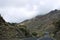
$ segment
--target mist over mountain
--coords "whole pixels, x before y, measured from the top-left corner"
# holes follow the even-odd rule
[[[39,38],[44,37],[45,33],[48,33],[51,38],[56,38],[54,39],[60,40],[60,0],[0,0],[0,40],[17,40],[32,39],[33,38],[37,40]]]
[[[10,22],[13,23],[11,22],[16,23],[14,22],[18,23],[23,21],[27,19],[30,19],[38,15],[42,15],[47,13],[52,10],[56,9],[60,9],[60,0],[0,0],[0,14],[2,15],[6,22]]]

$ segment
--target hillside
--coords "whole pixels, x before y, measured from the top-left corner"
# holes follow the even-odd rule
[[[16,40],[29,36],[29,34],[27,30],[24,25],[19,25],[19,26],[15,23],[9,23],[5,22],[5,21],[1,15],[0,16],[0,40],[11,40],[18,39]],[[26,32],[26,36],[25,34]],[[27,35],[27,33],[28,33],[28,34]]]
[[[29,20],[27,20],[19,24],[24,24],[25,25],[32,31],[39,31],[37,32],[43,31],[54,32],[55,28],[55,25],[54,27],[53,22],[55,22],[59,20],[60,20],[60,10],[56,10],[58,9],[54,10],[53,10],[48,13],[45,15],[39,16],[41,15],[36,16],[36,17]]]
[[[59,40],[60,39],[60,29],[59,28],[57,28],[57,30],[59,29],[59,31],[56,32],[56,28],[55,25],[53,24],[58,21],[58,24],[57,25],[59,24],[60,25],[59,23],[59,20],[60,20],[60,10],[57,10],[57,9],[56,10],[53,10],[46,14],[46,15],[38,15],[38,16],[36,16],[35,18],[32,18],[33,19],[27,20],[19,24],[20,26],[22,24],[26,25],[28,27],[28,29],[30,29],[31,32],[37,32],[39,36],[40,35],[40,36],[43,35],[43,32],[49,32],[51,33],[54,34],[54,32],[56,32],[56,34],[54,35],[56,39]],[[59,27],[59,26],[58,27]]]

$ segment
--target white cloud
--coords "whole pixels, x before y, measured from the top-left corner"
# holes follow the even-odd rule
[[[36,15],[43,14],[44,14],[50,11],[51,10],[60,8],[60,0],[0,0],[0,12],[4,18],[7,22],[20,22],[24,20],[29,19],[36,16]]]

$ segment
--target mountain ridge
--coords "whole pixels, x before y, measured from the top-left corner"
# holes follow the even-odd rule
[[[27,26],[28,26],[28,28],[34,29],[35,28],[39,28],[39,26],[42,27],[43,31],[44,30],[46,30],[45,27],[51,26],[51,27],[55,25],[52,25],[53,22],[59,20],[60,20],[59,17],[60,19],[60,10],[55,9],[55,10],[52,11],[45,15],[39,16],[41,15],[34,17],[36,18],[34,18],[30,20],[28,20],[24,22],[23,22],[19,24],[23,24]],[[43,27],[45,28],[43,30]],[[47,28],[47,29],[48,29],[49,28]]]

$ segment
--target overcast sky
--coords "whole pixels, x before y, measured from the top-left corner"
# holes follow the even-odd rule
[[[44,14],[52,10],[56,9],[60,9],[60,0],[0,0],[0,14],[2,14],[3,18],[8,22],[21,22],[27,19],[29,19],[35,17],[35,16]]]

